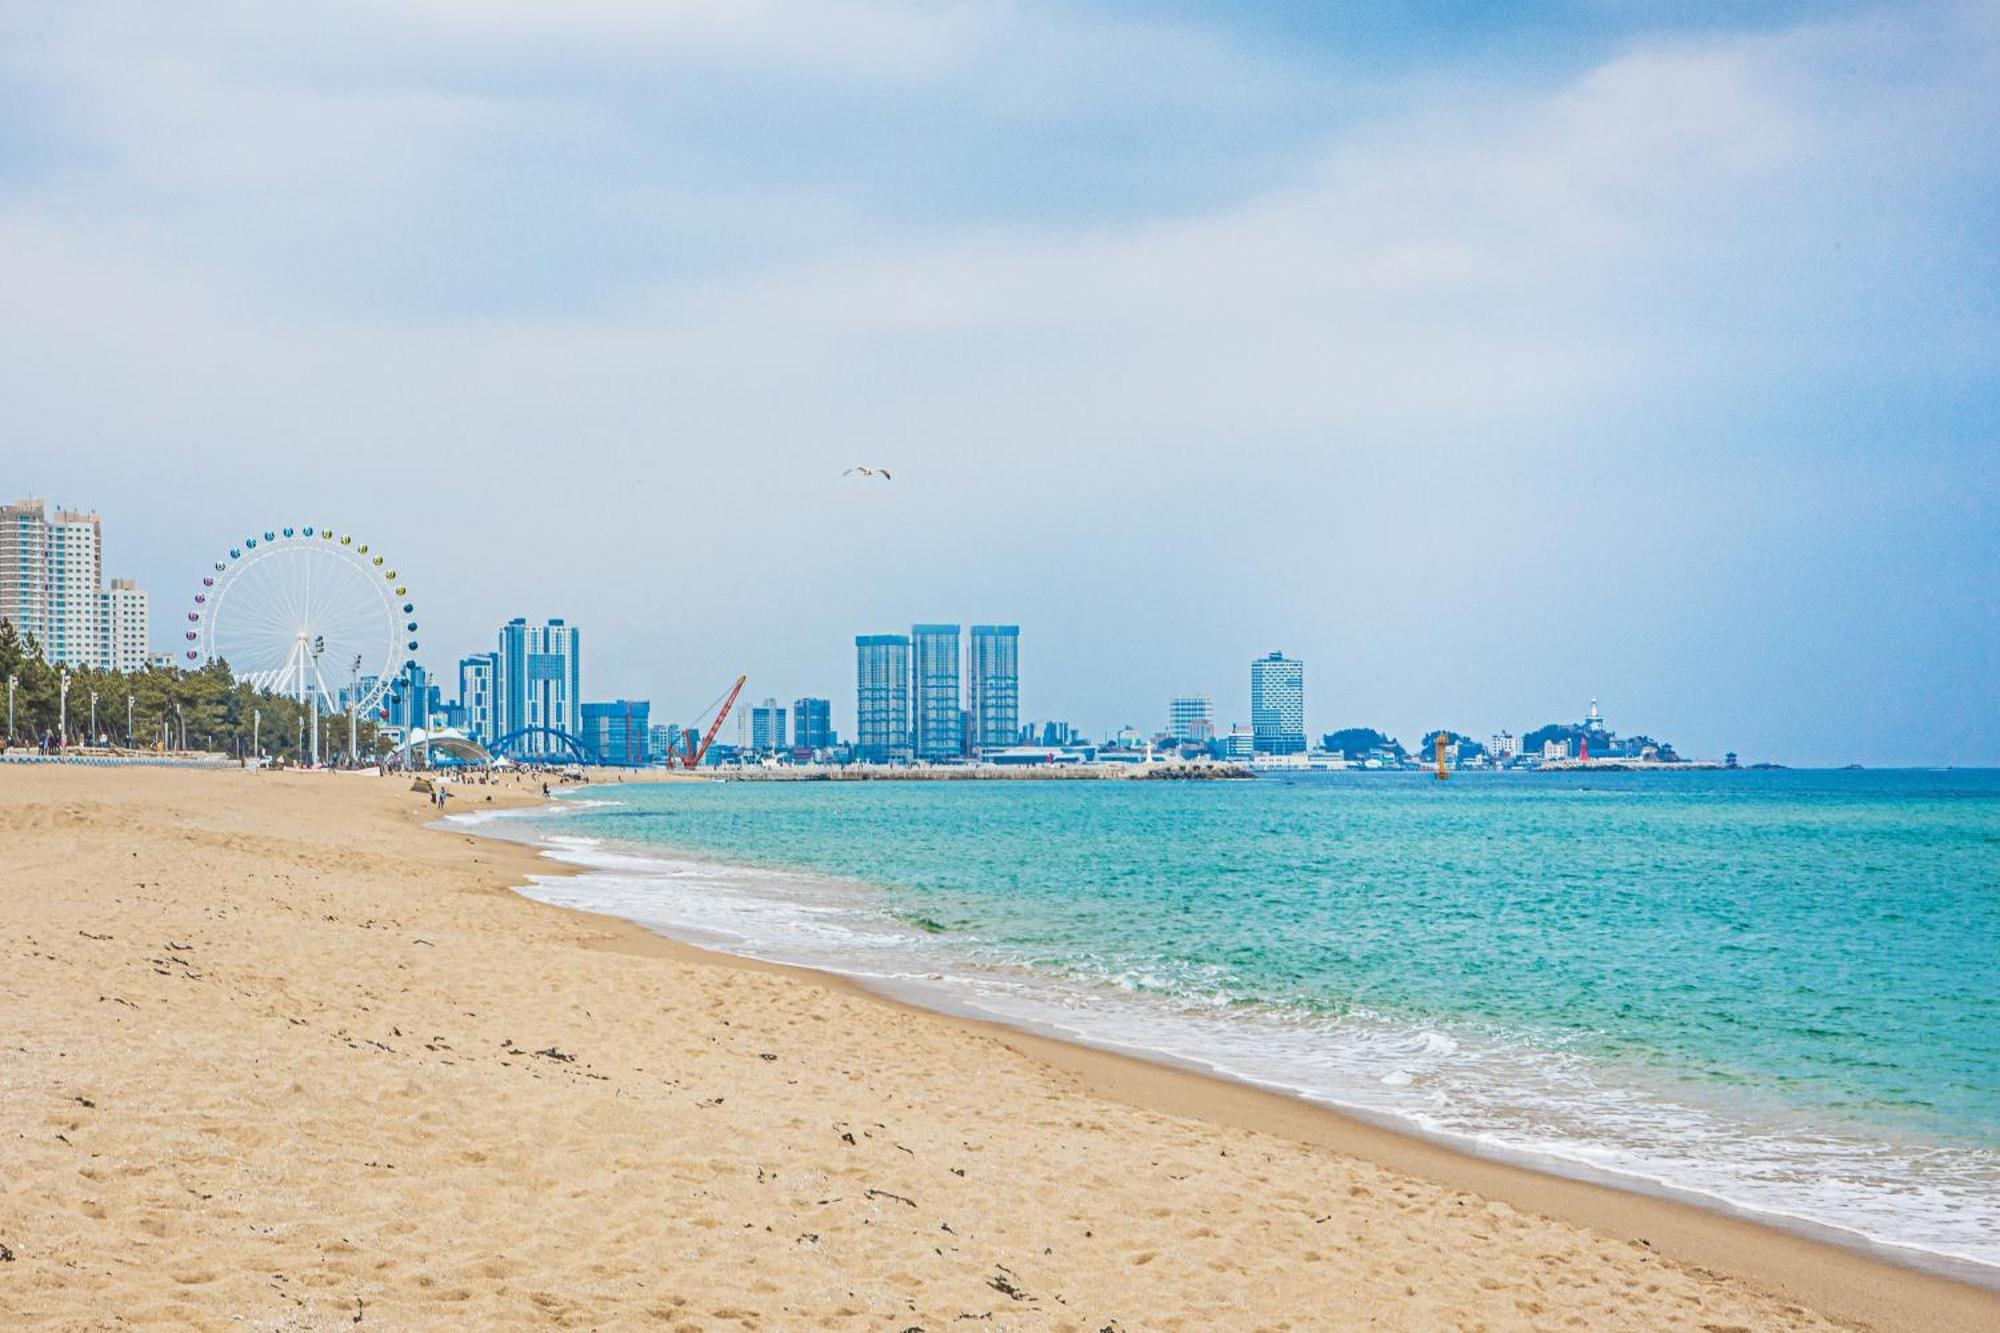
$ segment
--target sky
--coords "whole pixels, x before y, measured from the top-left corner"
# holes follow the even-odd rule
[[[1984,3],[977,3],[864,0],[311,0],[266,4],[0,0],[0,490],[100,511],[110,574],[140,579],[164,640],[211,562],[248,531],[316,521],[365,535],[402,567],[423,624],[421,659],[443,676],[516,614],[583,626],[585,696],[650,698],[658,720],[691,717],[743,672],[749,698],[825,695],[852,730],[855,635],[936,621],[1020,623],[1023,717],[1158,728],[1174,693],[1209,693],[1220,727],[1248,719],[1248,662],[1275,648],[1306,661],[1308,729],[1524,731],[1600,702],[1613,729],[1672,739],[1685,754],[1809,764],[2000,764],[2000,4]],[[855,463],[890,467],[892,482],[841,476]]]

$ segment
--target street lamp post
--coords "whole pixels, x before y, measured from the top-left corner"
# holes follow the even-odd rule
[[[358,654],[352,663],[350,692],[348,702],[348,734],[347,761],[350,766],[358,766],[357,745],[357,719],[359,692],[358,680],[364,658]]]
[[[7,683],[7,737],[10,744],[14,738],[14,707],[15,693],[18,682],[17,675],[10,674]]]
[[[313,685],[310,702],[310,717],[312,733],[311,748],[311,764],[316,769],[320,762],[319,692],[319,660],[324,650],[325,642],[323,636],[315,636],[311,646],[311,654]]]
[[[177,700],[174,705],[178,726],[180,750],[185,751],[187,746],[184,710],[183,705]]]
[[[133,694],[128,692],[127,743],[127,750],[132,749],[134,738],[133,715],[135,698]]]
[[[59,675],[59,715],[57,733],[57,751],[62,749],[66,740],[66,709],[70,680],[69,672],[65,668]]]
[[[261,766],[261,753],[259,741],[261,722],[261,709],[253,709],[253,730],[252,759]]]
[[[97,706],[98,693],[94,688],[89,691],[90,705],[90,727],[89,742],[94,745],[98,737],[97,714]]]

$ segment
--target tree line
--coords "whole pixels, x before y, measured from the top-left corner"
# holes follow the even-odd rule
[[[142,671],[125,673],[82,667],[64,668],[46,661],[33,635],[21,635],[11,622],[0,618],[0,687],[9,690],[11,711],[0,746],[39,746],[58,736],[65,747],[99,742],[145,750],[189,748],[247,755],[256,752],[271,758],[300,763],[310,757],[310,706],[236,680],[225,662],[215,660],[196,670],[149,666]],[[347,750],[348,724],[345,714],[320,714],[322,761],[329,762]],[[364,716],[357,727],[358,754],[371,758],[376,752],[376,723]],[[70,677],[66,715],[62,703],[62,675]],[[96,727],[93,732],[91,693],[95,692]]]

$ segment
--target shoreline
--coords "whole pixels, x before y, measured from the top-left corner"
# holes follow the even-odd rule
[[[559,901],[517,888],[535,902],[621,921],[703,954],[753,966],[778,968],[852,988],[888,1004],[1065,1049],[1076,1049],[1169,1070],[1274,1097],[1401,1140],[1408,1140],[1468,1159],[1679,1206],[1782,1233],[1890,1265],[2000,1293],[2000,1267],[1914,1244],[1902,1244],[1777,1208],[1765,1208],[1669,1180],[1449,1130],[1427,1128],[1395,1110],[1371,1107],[1230,1068],[1221,1058],[1094,1034],[1082,1027],[997,1008],[992,1003],[955,993],[944,984],[950,964],[942,975],[891,974],[757,950],[721,927],[700,928],[625,915],[617,906]],[[533,875],[536,886],[604,876],[619,882],[654,880],[670,892],[676,881],[673,873],[598,865],[585,858],[585,849],[563,845],[560,828],[543,823],[514,835],[495,831],[516,821],[495,817],[489,826],[438,822],[434,826],[534,848],[557,872]],[[784,869],[737,862],[699,849],[667,844],[610,842],[603,849],[619,856],[671,856],[675,863],[719,871],[785,875]],[[527,818],[557,816],[601,802],[579,788],[560,800],[515,807],[504,813]],[[841,883],[867,888],[866,882],[835,877]],[[817,872],[794,867],[794,873],[817,877]]]
[[[611,912],[528,898],[542,906],[608,922],[718,964],[772,973],[858,995],[902,1011],[965,1027],[1079,1078],[1090,1091],[1131,1105],[1278,1136],[1358,1158],[1435,1183],[1629,1238],[1668,1257],[1764,1284],[1806,1304],[1877,1327],[1892,1327],[1900,1302],[1878,1303],[1867,1289],[1905,1275],[1971,1297],[1967,1328],[1984,1328],[2000,1318],[2000,1270],[1914,1246],[1899,1246],[1787,1214],[1765,1213],[1721,1198],[1559,1159],[1464,1143],[1395,1123],[1392,1116],[1314,1099],[1251,1080],[1195,1059],[1036,1029],[1021,1021],[928,1003],[861,974],[736,952]],[[537,880],[586,878],[606,872],[562,856],[562,849],[534,836],[513,837],[481,828],[434,822],[427,826],[529,848],[537,854]],[[560,812],[567,801],[551,799],[514,807],[529,819],[541,810]],[[673,848],[675,855],[724,867],[734,864],[691,849]],[[1877,1266],[1878,1273],[1852,1271],[1854,1264]],[[1842,1294],[1836,1306],[1825,1301],[1828,1289]],[[578,788],[566,800],[592,799]]]
[[[617,917],[537,902],[515,891],[530,876],[572,872],[527,844],[446,827],[406,780],[330,775],[35,769],[0,777],[0,820],[18,893],[0,894],[1,1130],[15,1146],[0,1186],[0,1324],[66,1329],[120,1317],[206,1329],[293,1323],[405,1327],[602,1326],[948,1329],[961,1319],[1048,1330],[1344,1327],[1982,1329],[2000,1319],[2000,1294],[1712,1212],[1467,1156],[1271,1092],[900,1003],[837,976],[700,949]],[[534,784],[463,788],[465,806],[541,805]]]

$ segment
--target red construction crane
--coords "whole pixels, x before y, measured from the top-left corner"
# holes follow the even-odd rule
[[[719,731],[747,680],[747,676],[740,675],[721,703],[712,721],[697,745],[693,728],[684,733],[686,740],[686,747],[680,758],[683,767],[690,770],[697,769]],[[698,717],[694,726],[700,726]]]

